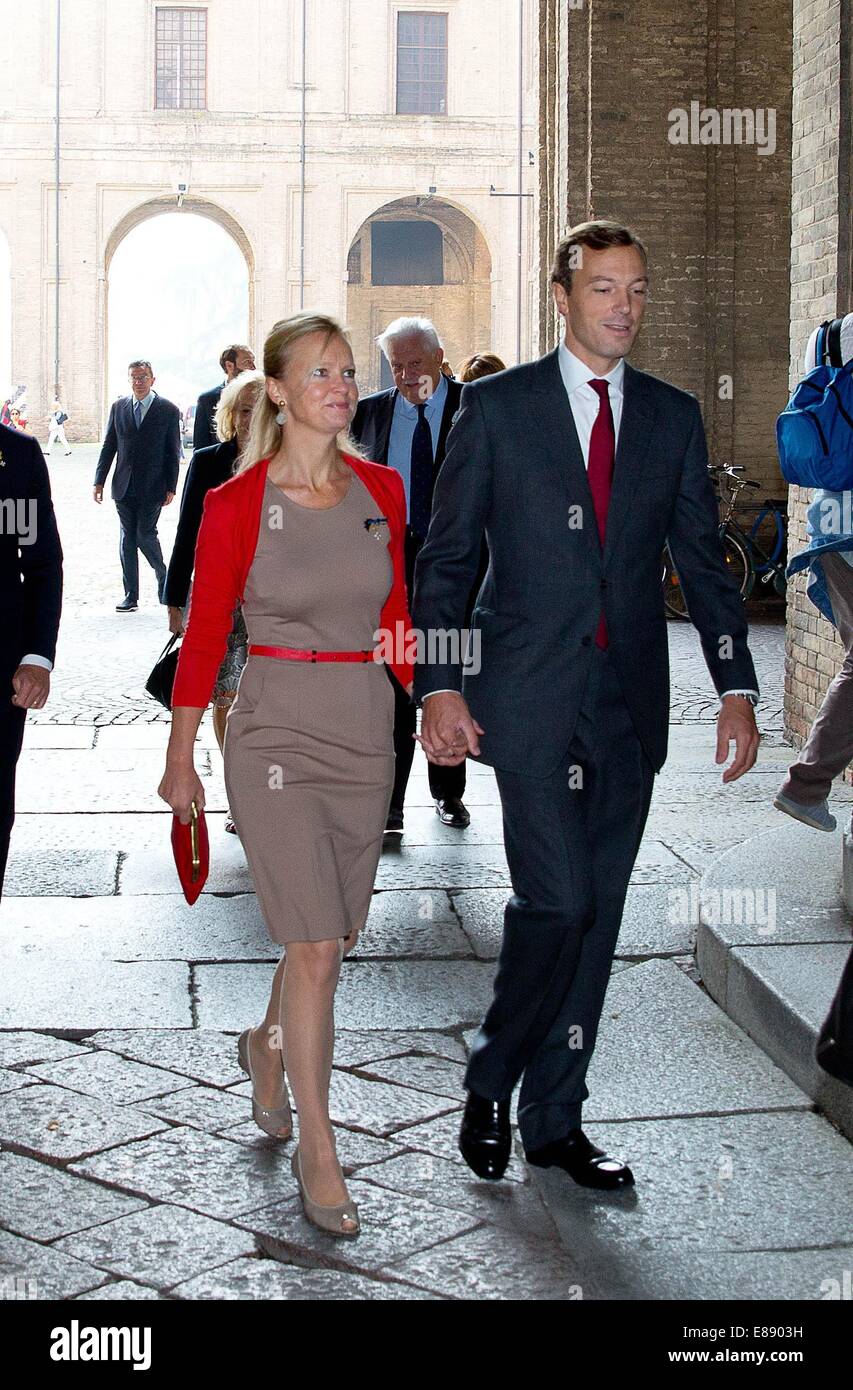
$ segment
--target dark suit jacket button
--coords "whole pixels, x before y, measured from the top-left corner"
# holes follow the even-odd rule
[[[604,578],[600,582],[600,588],[603,592],[607,587],[607,582]]]
[[[581,646],[587,647],[591,645],[592,639],[590,636],[585,636],[582,640]]]

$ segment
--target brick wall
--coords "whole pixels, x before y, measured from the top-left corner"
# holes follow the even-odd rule
[[[800,373],[806,342],[816,322],[849,311],[847,276],[839,254],[839,239],[844,237],[847,199],[846,177],[839,175],[846,162],[840,147],[842,75],[842,20],[840,0],[795,0],[793,18],[792,194],[790,380],[792,384]],[[786,657],[786,727],[798,746],[807,734],[827,686],[844,657],[833,626],[824,620],[806,597],[804,576],[798,576],[789,588]],[[802,547],[805,536],[805,513],[811,494],[792,487],[790,496],[789,523],[791,553]]]

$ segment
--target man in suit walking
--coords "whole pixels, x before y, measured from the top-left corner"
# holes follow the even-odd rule
[[[654,777],[666,759],[669,707],[668,639],[661,589],[661,553],[668,540],[720,702],[715,761],[724,763],[733,740],[737,751],[722,780],[730,783],[754,765],[759,739],[753,712],[758,693],[742,602],[724,563],[700,409],[695,397],[625,363],[644,314],[648,284],[647,251],[632,230],[602,220],[575,226],[558,247],[552,278],[553,297],[565,323],[565,341],[539,360],[466,385],[436,490],[430,533],[417,561],[412,623],[423,631],[459,627],[485,532],[491,564],[472,619],[482,642],[477,670],[426,664],[416,667],[415,698],[423,702],[422,743],[437,766],[454,766],[468,753],[495,767],[512,885],[492,1003],[471,1049],[459,1149],[480,1177],[501,1178],[510,1156],[510,1097],[521,1079],[517,1121],[529,1163],[559,1167],[584,1186],[621,1189],[634,1183],[630,1168],[593,1145],[580,1127],[585,1085],[630,878],[647,816]]]
[[[255,371],[255,359],[252,350],[245,345],[231,344],[223,352],[220,357],[220,366],[224,374],[224,381],[199,396],[193,424],[193,452],[219,444],[216,432],[215,413],[224,387],[238,375],[245,371]]]
[[[414,566],[428,529],[435,480],[444,459],[448,434],[460,400],[462,385],[442,372],[444,353],[436,328],[427,318],[409,317],[394,320],[377,340],[387,358],[396,386],[361,399],[351,426],[351,434],[372,461],[397,468],[403,478],[407,497],[406,572],[408,591],[412,593]],[[398,683],[394,682],[396,704],[394,734],[396,770],[386,833],[402,834],[405,793],[413,761],[417,709]],[[438,816],[443,823],[463,830],[471,820],[462,799],[466,785],[464,760],[456,767],[429,766],[429,783]]]
[[[38,441],[0,424],[0,626],[3,636],[0,646],[0,895],[2,890],[14,817],[15,772],[22,744],[27,709],[42,709],[48,698],[62,602],[62,551],[53,508],[48,470]]]
[[[106,435],[96,469],[93,496],[98,505],[103,501],[103,487],[113,462],[117,458],[111,491],[120,520],[120,555],[125,593],[123,601],[115,606],[120,613],[134,611],[138,608],[139,588],[138,550],[154,569],[157,579],[159,600],[163,603],[166,570],[157,533],[160,509],[174,500],[182,454],[179,408],[153,391],[154,375],[150,362],[138,359],[129,365],[129,379],[132,395],[117,400],[111,407]]]

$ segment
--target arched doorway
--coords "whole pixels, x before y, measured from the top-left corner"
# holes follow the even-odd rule
[[[176,208],[174,201],[149,203],[129,214],[112,234],[105,255],[106,286],[104,371],[105,383],[104,414],[115,397],[127,393],[127,368],[129,361],[143,357],[153,362],[157,390],[185,411],[203,391],[222,379],[218,359],[228,342],[253,342],[253,256],[246,236],[232,218],[213,205],[199,201]]]
[[[472,352],[492,349],[491,256],[483,233],[465,211],[439,198],[411,196],[386,204],[363,223],[351,244],[348,257],[347,320],[351,333],[362,395],[391,384],[387,365],[374,340],[390,321],[401,315],[424,315],[434,321],[453,369]]]
[[[11,255],[8,241],[4,232],[0,229],[0,401],[7,399],[13,387],[11,378],[12,368],[11,291]]]

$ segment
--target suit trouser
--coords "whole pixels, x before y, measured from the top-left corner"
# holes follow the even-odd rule
[[[14,806],[16,766],[21,750],[27,711],[10,704],[7,696],[5,708],[0,709],[0,892],[1,896],[9,848],[10,836],[14,821]]]
[[[637,737],[609,655],[596,647],[572,742],[560,768],[545,778],[495,769],[503,810],[505,846],[513,890],[504,914],[504,931],[491,1005],[474,1042],[465,1077],[466,1088],[494,1100],[509,1099],[517,1082],[523,1077],[518,1106],[519,1129],[526,1150],[536,1149],[580,1126],[582,1102],[589,1096],[584,1079],[592,1056],[630,877],[647,819],[655,772]]]
[[[158,597],[162,603],[166,574],[166,569],[157,533],[157,525],[161,510],[161,503],[144,498],[140,501],[134,495],[126,496],[115,503],[120,522],[120,541],[119,550],[126,598],[138,601],[139,593],[139,575],[137,550],[141,552],[156,573],[158,586]]]
[[[827,552],[820,558],[837,630],[846,652],[845,660],[828,689],[807,740],[789,771],[780,789],[783,794],[804,805],[817,805],[829,795],[832,781],[843,772],[853,758],[853,568],[838,552]]]

